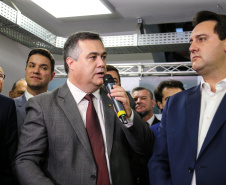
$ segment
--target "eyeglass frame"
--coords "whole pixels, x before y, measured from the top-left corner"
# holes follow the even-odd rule
[[[6,75],[5,74],[1,74],[0,72],[0,81],[3,81],[4,80]]]

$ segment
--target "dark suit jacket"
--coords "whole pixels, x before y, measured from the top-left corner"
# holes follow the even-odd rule
[[[152,131],[155,137],[156,138],[158,134],[158,130],[160,123],[160,121],[150,126],[150,128]]]
[[[17,148],[18,139],[17,132],[17,122],[15,104],[13,100],[0,94],[0,184],[3,185],[15,185],[16,183],[12,173],[12,164]]]
[[[195,87],[181,92],[169,98],[164,109],[158,136],[155,143],[153,156],[151,160],[151,169],[150,173],[151,177],[151,184],[156,185],[191,185],[194,169],[196,173],[196,185],[226,185],[226,169],[225,171],[226,163],[226,147],[225,143],[226,139],[226,95],[222,100],[214,117],[199,154],[196,160],[198,137],[199,122],[201,99],[200,86]]]
[[[20,135],[20,130],[25,118],[26,114],[25,110],[25,106],[27,101],[25,96],[25,92],[23,95],[14,99],[16,107],[17,114],[17,118],[18,132],[19,137]]]
[[[96,185],[96,179],[97,169],[90,144],[85,127],[75,101],[66,83],[64,85],[50,92],[36,96],[28,101],[26,107],[27,115],[21,130],[21,134],[15,163],[15,167],[17,175],[21,184],[26,185],[50,185],[54,184],[65,185]],[[112,180],[114,185],[134,185],[131,170],[131,151],[144,155],[150,151],[152,146],[152,133],[148,127],[143,127],[144,124],[139,115],[134,111],[134,125],[127,129],[119,120],[114,111],[111,101],[108,97],[106,92],[101,88],[101,95],[105,119],[106,135],[106,139]]]

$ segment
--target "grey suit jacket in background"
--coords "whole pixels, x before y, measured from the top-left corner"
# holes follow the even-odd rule
[[[25,106],[27,101],[24,93],[22,96],[15,98],[14,99],[16,107],[17,117],[18,132],[18,136],[20,136],[20,131],[21,127],[24,122],[25,117],[26,115]]]
[[[64,85],[50,92],[44,93],[33,98],[29,99],[26,107],[27,115],[24,123],[21,129],[21,134],[15,164],[15,170],[21,184],[26,185],[51,185],[55,184],[60,185],[96,185],[96,179],[97,169],[90,144],[84,124],[75,101],[66,83]],[[138,114],[134,110],[134,123],[132,127],[127,128],[120,122],[115,113],[110,99],[108,97],[106,91],[101,88],[101,95],[104,113],[107,148],[113,185],[131,185],[135,184],[132,177],[131,168],[133,161],[131,161],[131,152],[144,156],[151,153],[153,142],[153,136],[150,130],[144,123]]]

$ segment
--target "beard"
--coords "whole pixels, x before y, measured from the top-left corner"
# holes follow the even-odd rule
[[[29,88],[32,90],[36,91],[37,90],[41,90],[46,88],[46,86],[42,84],[34,85],[32,85],[28,84]]]
[[[150,111],[145,111],[141,112],[137,112],[141,117],[142,118],[148,115]]]

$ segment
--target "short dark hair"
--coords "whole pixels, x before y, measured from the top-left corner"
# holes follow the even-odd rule
[[[132,94],[136,91],[138,91],[145,90],[149,92],[151,100],[152,99],[155,97],[153,97],[153,93],[151,92],[152,91],[145,87],[136,87],[132,90]]]
[[[12,87],[11,91],[14,91],[16,88],[19,82],[25,80],[25,78],[21,78],[23,79],[19,79],[15,82],[14,83]]]
[[[160,83],[157,87],[154,92],[156,102],[158,101],[162,102],[163,95],[162,92],[165,87],[170,88],[181,88],[179,89],[184,90],[183,83],[179,81],[175,80],[167,80],[169,81],[164,81],[160,82]]]
[[[77,32],[73,34],[67,39],[67,40],[64,45],[63,52],[64,64],[65,72],[68,74],[69,69],[67,64],[66,61],[67,58],[70,57],[76,60],[78,59],[79,55],[81,52],[78,42],[80,40],[99,40],[103,43],[101,38],[99,34],[94,32]],[[73,54],[74,52],[74,56]]]
[[[214,29],[214,32],[218,34],[220,40],[222,40],[226,39],[226,17],[225,17],[222,15],[209,11],[202,11],[198,12],[195,16],[193,20],[193,26],[195,26],[202,22],[207,21],[208,21],[212,20],[217,22],[217,23]]]
[[[46,49],[42,48],[36,48],[32,50],[31,50],[28,56],[26,63],[26,68],[28,63],[28,62],[31,56],[37,54],[47,57],[50,61],[51,69],[51,73],[54,72],[55,62],[53,55]]]
[[[106,70],[109,71],[115,71],[118,75],[119,79],[119,83],[121,83],[121,81],[118,69],[115,67],[111,65],[106,65]]]

